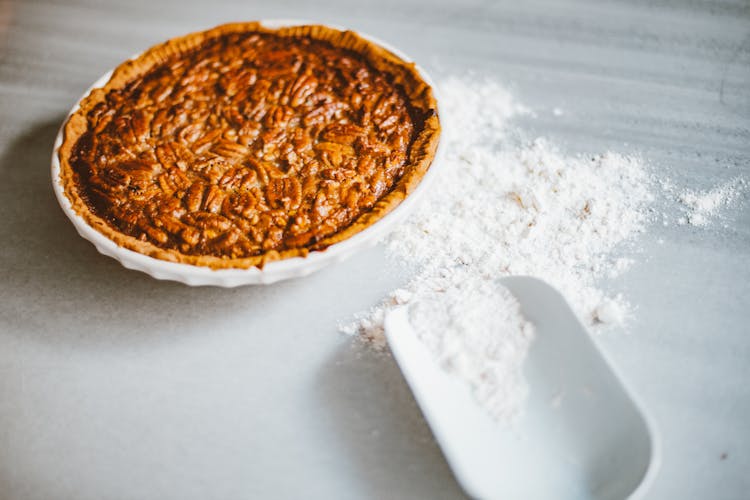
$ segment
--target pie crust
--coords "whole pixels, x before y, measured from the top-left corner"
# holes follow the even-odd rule
[[[440,136],[440,124],[433,90],[413,65],[351,31],[341,31],[318,24],[270,29],[257,22],[229,24],[167,41],[118,66],[104,87],[93,89],[67,120],[59,153],[61,185],[75,212],[94,228],[122,247],[159,259],[213,268],[246,268],[322,250],[357,233],[383,218],[417,186],[432,163]]]

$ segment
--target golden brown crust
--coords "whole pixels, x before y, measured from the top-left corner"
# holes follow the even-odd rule
[[[418,184],[430,166],[439,141],[440,127],[435,99],[431,88],[420,76],[413,63],[407,63],[388,51],[350,31],[343,32],[319,25],[299,26],[275,29],[267,28],[256,22],[223,25],[210,30],[173,39],[149,49],[141,55],[117,67],[105,87],[92,90],[81,102],[79,108],[69,118],[64,128],[64,140],[59,150],[60,180],[75,212],[82,216],[88,224],[121,246],[155,258],[170,261],[210,267],[215,269],[261,267],[270,261],[305,255],[312,250],[322,250],[335,243],[345,240],[379,220],[397,206]],[[110,90],[122,88],[171,57],[188,52],[210,40],[228,34],[249,32],[268,33],[283,37],[297,38],[304,37],[329,42],[334,46],[357,52],[375,69],[392,76],[394,82],[401,87],[412,105],[423,111],[423,121],[411,144],[406,162],[408,167],[389,192],[380,198],[370,210],[360,215],[350,224],[337,232],[307,246],[265,251],[259,255],[237,258],[212,255],[191,255],[172,248],[162,248],[149,241],[144,241],[115,229],[105,220],[93,212],[80,192],[75,181],[75,172],[70,160],[77,142],[88,130],[87,114],[103,101]]]

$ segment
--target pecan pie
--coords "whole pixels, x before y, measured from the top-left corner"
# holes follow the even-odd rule
[[[270,29],[258,23],[230,24],[168,41],[119,66],[104,87],[93,89],[67,121],[59,154],[62,186],[75,211],[90,225],[121,246],[156,258],[214,268],[245,268],[322,249],[349,237],[379,220],[410,193],[430,166],[439,140],[440,128],[433,91],[413,65],[352,32],[315,25]]]

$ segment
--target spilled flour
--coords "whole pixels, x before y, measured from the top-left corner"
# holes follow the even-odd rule
[[[742,191],[746,186],[744,179],[736,178],[707,191],[699,192],[693,190],[687,189],[678,195],[678,199],[685,209],[686,215],[677,222],[681,224],[688,224],[696,226],[707,226],[712,220],[718,216],[721,209],[732,204],[738,198]]]
[[[612,153],[567,157],[542,138],[519,145],[506,140],[510,119],[527,111],[497,84],[490,81],[481,82],[452,78],[441,84],[441,111],[447,130],[444,157],[427,197],[405,223],[396,229],[385,241],[389,258],[420,270],[404,290],[416,298],[435,287],[446,288],[469,276],[490,280],[509,275],[530,275],[542,278],[560,289],[586,323],[622,322],[628,310],[628,303],[620,296],[609,296],[594,285],[599,277],[616,277],[630,266],[631,260],[612,256],[613,249],[642,230],[647,217],[646,207],[652,199],[650,180],[640,160]],[[380,306],[344,328],[347,332],[360,334],[382,346],[382,313],[393,305],[404,301],[405,292],[399,291]]]
[[[631,309],[624,296],[608,294],[596,284],[603,278],[612,278],[627,270],[633,260],[617,256],[624,244],[643,231],[649,217],[654,184],[640,159],[609,152],[586,155],[566,155],[544,139],[518,143],[508,121],[528,111],[496,82],[453,77],[441,84],[441,117],[445,128],[443,161],[436,165],[437,175],[417,210],[384,241],[389,259],[417,272],[403,288],[395,291],[380,304],[341,328],[345,333],[356,334],[378,348],[384,348],[383,318],[392,307],[407,304],[414,329],[444,367],[467,381],[477,398],[492,415],[502,418],[519,413],[523,407],[526,391],[519,371],[530,345],[531,333],[514,300],[495,281],[508,275],[529,275],[543,279],[560,290],[583,321],[590,326],[623,325]],[[715,193],[685,193],[681,201],[691,209],[691,223],[697,224],[732,196],[732,187],[721,188]]]

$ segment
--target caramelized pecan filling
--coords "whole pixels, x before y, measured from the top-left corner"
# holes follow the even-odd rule
[[[91,210],[118,231],[165,249],[173,249],[188,255],[210,255],[229,258],[256,256],[266,251],[301,247],[314,248],[316,242],[350,225],[393,188],[406,169],[410,146],[422,125],[418,110],[412,108],[402,89],[387,74],[377,71],[356,53],[309,37],[288,38],[266,33],[229,33],[205,42],[196,49],[171,57],[121,89],[113,90],[86,115],[87,128],[73,148],[71,161],[79,194]]]

